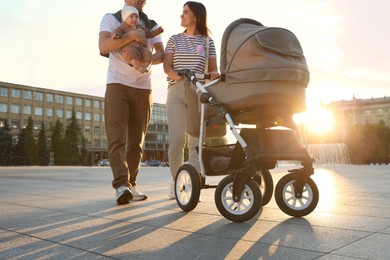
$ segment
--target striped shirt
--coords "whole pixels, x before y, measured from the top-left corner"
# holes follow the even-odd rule
[[[190,35],[183,33],[181,33],[176,35],[172,35],[168,41],[165,49],[165,53],[173,53],[173,68],[175,71],[185,69],[190,69],[196,73],[204,73],[205,64],[206,36],[202,35]],[[216,51],[214,41],[209,37],[209,58],[216,58]],[[167,78],[169,86],[177,82],[169,77]]]

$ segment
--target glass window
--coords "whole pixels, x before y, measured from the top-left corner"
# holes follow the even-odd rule
[[[76,113],[76,119],[78,120],[82,120],[82,112],[78,111]]]
[[[27,115],[31,115],[32,107],[30,106],[23,106],[23,113]]]
[[[18,89],[12,89],[12,94],[11,94],[13,98],[20,98],[20,90]]]
[[[94,121],[99,122],[100,120],[100,114],[94,114]]]
[[[0,103],[0,112],[7,113],[8,111],[8,105],[4,103]]]
[[[100,108],[100,101],[98,100],[94,100],[94,108]]]
[[[32,98],[32,91],[30,90],[24,90],[24,99],[26,99],[31,100]]]
[[[20,112],[20,105],[11,105],[11,113],[14,113],[19,114]]]
[[[67,110],[66,113],[66,118],[69,119],[72,117],[72,111],[71,110]]]
[[[85,106],[87,107],[91,107],[91,100],[89,99],[85,99]]]
[[[56,115],[58,118],[62,118],[63,116],[63,110],[59,109],[56,110]]]
[[[35,92],[35,100],[38,101],[43,101],[43,93],[41,92]]]
[[[54,95],[49,93],[47,93],[46,96],[46,101],[52,103],[54,102]]]
[[[55,96],[56,98],[56,102],[60,104],[63,104],[64,102],[64,97],[61,95],[57,95]]]
[[[89,126],[85,126],[85,134],[90,134],[91,132],[91,127]]]
[[[85,120],[90,121],[91,121],[91,113],[90,112],[86,112],[85,115]]]
[[[35,107],[35,115],[38,116],[43,116],[43,108],[41,107]]]
[[[100,134],[100,127],[94,127],[94,134]]]
[[[0,87],[0,96],[8,97],[8,88],[2,87]]]
[[[20,121],[18,120],[12,120],[11,123],[12,128],[18,128],[20,123]]]
[[[71,105],[73,105],[73,97],[71,97],[67,96],[66,99],[66,104]]]
[[[94,148],[99,148],[100,146],[100,140],[94,140]]]
[[[82,99],[80,98],[76,98],[76,105],[78,106],[82,106]]]
[[[47,108],[46,111],[46,116],[48,117],[52,117],[53,115],[53,109],[51,108]]]

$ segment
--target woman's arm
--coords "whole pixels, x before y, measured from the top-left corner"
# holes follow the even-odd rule
[[[173,53],[166,53],[164,54],[164,58],[163,67],[164,71],[168,77],[174,80],[179,81],[184,79],[184,77],[179,76],[173,68]]]
[[[210,73],[210,80],[212,80],[216,79],[220,77],[220,74],[218,72],[217,61],[216,57],[212,57],[214,58],[209,58],[208,72]]]

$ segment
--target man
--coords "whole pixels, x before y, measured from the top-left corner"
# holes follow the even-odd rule
[[[110,160],[113,177],[112,185],[116,190],[117,204],[127,204],[131,200],[144,200],[148,197],[136,188],[136,180],[139,169],[143,151],[142,149],[151,114],[152,101],[151,90],[151,76],[150,72],[142,74],[126,63],[121,56],[119,51],[122,47],[135,40],[148,45],[154,52],[152,58],[152,64],[158,64],[163,61],[164,49],[161,36],[146,40],[144,32],[140,29],[134,30],[118,39],[113,39],[112,32],[122,23],[112,14],[106,14],[103,18],[100,26],[99,41],[99,48],[102,55],[109,55],[109,64],[107,78],[107,84],[105,96],[105,121],[108,143],[108,155]],[[159,27],[154,21],[151,20],[141,11],[147,0],[125,0],[125,5],[133,6],[139,11],[140,17],[140,23],[147,28],[153,30]]]

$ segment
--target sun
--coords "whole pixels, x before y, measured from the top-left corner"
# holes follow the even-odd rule
[[[299,125],[303,124],[308,132],[316,134],[322,134],[329,133],[333,129],[334,125],[334,118],[332,113],[328,110],[322,106],[320,101],[308,103],[305,111],[301,113],[294,115],[294,121]]]

